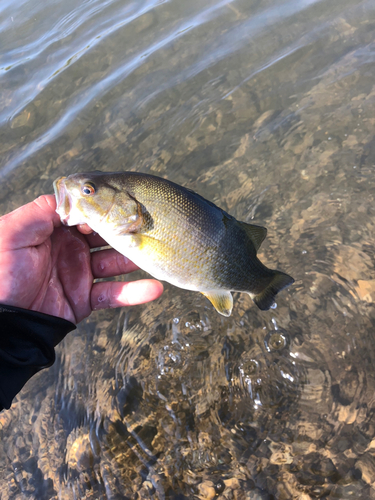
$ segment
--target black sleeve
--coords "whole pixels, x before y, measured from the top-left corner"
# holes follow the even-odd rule
[[[32,376],[42,369],[51,366],[55,360],[55,353],[54,348],[68,333],[76,328],[74,324],[64,319],[25,309],[0,304],[0,411],[5,408],[9,409],[14,397]]]

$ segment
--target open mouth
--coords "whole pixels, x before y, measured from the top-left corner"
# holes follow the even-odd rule
[[[68,192],[67,192],[64,180],[66,179],[66,177],[62,177],[53,182],[53,184],[57,206],[56,211],[59,214],[61,219],[64,224],[67,224],[68,222],[71,207],[70,205]]]

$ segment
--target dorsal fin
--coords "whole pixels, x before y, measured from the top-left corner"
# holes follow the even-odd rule
[[[265,238],[267,234],[267,229],[264,227],[250,224],[243,222],[238,221],[238,223],[242,229],[246,232],[247,235],[254,245],[254,246],[257,252],[258,250]]]

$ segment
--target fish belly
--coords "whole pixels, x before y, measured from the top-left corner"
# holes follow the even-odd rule
[[[169,261],[162,255],[162,251],[158,252],[153,248],[140,244],[138,235],[130,235],[132,234],[120,235],[106,234],[102,231],[100,234],[106,240],[110,246],[129,259],[141,269],[148,273],[156,279],[167,282],[177,287],[193,291],[203,291],[207,288],[195,278],[187,275],[189,273],[184,273],[184,266],[179,262],[177,258]]]

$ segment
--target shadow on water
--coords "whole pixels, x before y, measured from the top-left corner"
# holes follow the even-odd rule
[[[0,499],[214,499],[375,499],[374,425],[374,333],[375,319],[374,199],[375,11],[371,1],[213,1],[209,2],[98,0],[39,3],[31,1],[1,3],[0,42],[0,152],[0,202],[2,214],[52,189],[52,180],[68,173],[91,170],[135,170],[164,176],[199,192],[239,219],[267,226],[269,232],[259,257],[271,268],[280,268],[297,279],[295,285],[278,296],[278,308],[261,313],[247,295],[235,294],[232,317],[221,318],[202,295],[166,286],[164,295],[154,303],[117,311],[96,312],[58,346],[55,366],[35,376],[16,398],[10,411],[0,413]]]

